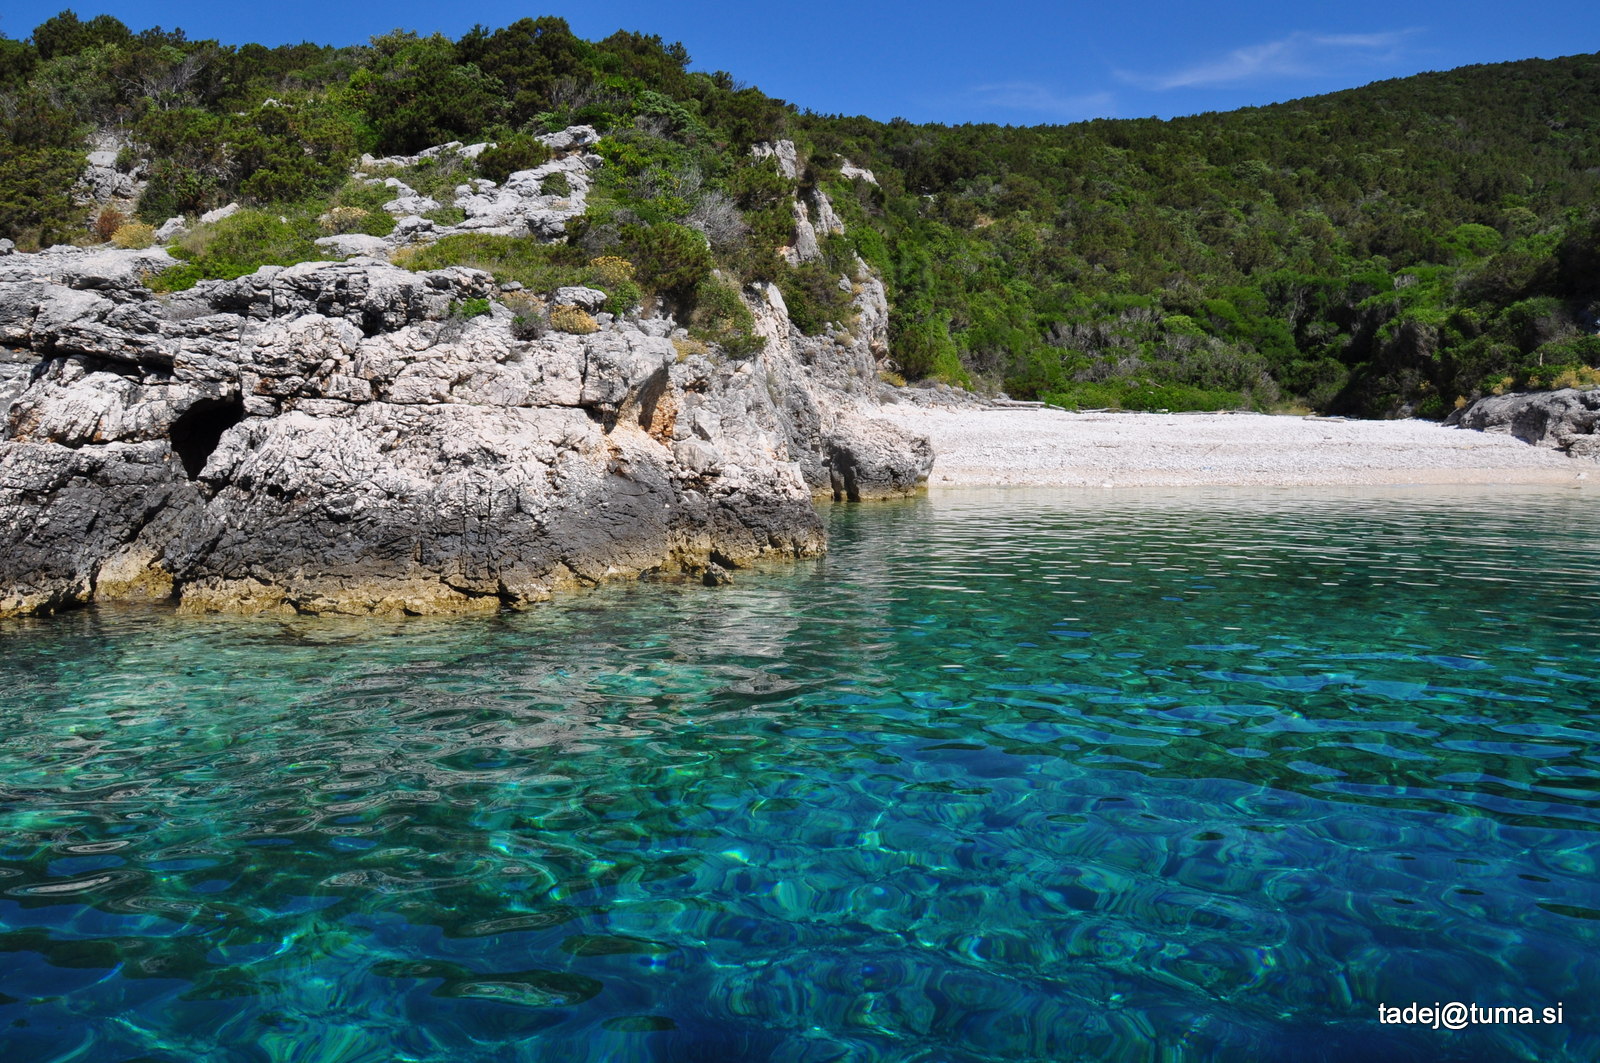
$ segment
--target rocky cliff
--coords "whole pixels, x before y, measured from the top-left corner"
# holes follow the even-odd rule
[[[165,252],[64,249],[0,259],[0,409],[9,403],[0,455],[0,616],[45,613],[91,601],[176,599],[183,610],[378,613],[467,612],[538,601],[558,588],[650,573],[702,574],[759,560],[816,554],[826,545],[813,497],[861,499],[909,494],[924,482],[933,457],[927,443],[871,418],[888,321],[882,284],[863,266],[842,281],[854,290],[854,326],[807,338],[794,330],[775,287],[745,288],[765,349],[740,359],[688,343],[671,318],[598,314],[598,332],[523,337],[490,274],[459,268],[413,274],[376,257],[275,267],[168,296],[153,295],[140,280],[173,263]]]

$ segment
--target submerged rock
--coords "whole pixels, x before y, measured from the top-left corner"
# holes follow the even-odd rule
[[[16,349],[0,367],[0,398],[29,379],[8,410],[0,457],[0,616],[48,612],[94,600],[177,599],[182,610],[329,613],[464,613],[535,602],[564,587],[656,572],[704,575],[759,559],[814,555],[826,546],[813,495],[871,498],[917,490],[932,459],[926,444],[868,420],[887,338],[883,287],[863,268],[857,277],[854,331],[807,338],[794,332],[775,287],[750,292],[766,349],[744,360],[678,350],[669,319],[610,319],[594,334],[516,339],[508,309],[462,320],[452,308],[500,294],[489,273],[459,268],[416,274],[374,259],[277,267],[158,298],[139,277],[170,262],[163,252],[65,251],[7,257],[0,269],[0,342]]]

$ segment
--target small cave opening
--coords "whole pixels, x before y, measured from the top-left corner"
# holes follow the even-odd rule
[[[188,479],[196,480],[226,430],[242,421],[244,414],[243,403],[236,399],[201,399],[187,410],[173,423],[170,434],[171,445],[183,464]]]

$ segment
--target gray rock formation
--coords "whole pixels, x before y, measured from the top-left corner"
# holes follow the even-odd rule
[[[16,351],[0,346],[0,423],[4,422],[16,400],[27,386],[33,368],[39,361],[30,352]]]
[[[127,172],[118,169],[116,165],[120,143],[113,138],[97,137],[98,149],[87,153],[86,166],[79,178],[73,193],[79,202],[100,204],[119,203],[129,204],[140,195],[147,183],[140,168],[136,167]]]
[[[925,482],[934,458],[932,447],[927,439],[908,436],[887,422],[850,414],[838,417],[828,440],[831,489],[835,500],[861,501],[905,497]]]
[[[601,332],[517,340],[506,307],[466,320],[453,315],[460,303],[499,295],[490,275],[462,268],[415,274],[373,259],[279,267],[160,298],[142,287],[140,276],[172,262],[163,252],[61,250],[0,258],[0,343],[9,348],[3,380],[32,380],[9,409],[0,454],[0,615],[44,613],[94,600],[176,598],[183,610],[384,613],[464,612],[539,601],[559,588],[654,572],[697,574],[825,548],[813,495],[872,498],[916,491],[932,461],[926,445],[869,422],[888,321],[882,286],[864,267],[857,272],[851,329],[797,336],[774,287],[750,293],[766,349],[742,361],[674,345],[671,320],[602,318]]]
[[[878,184],[874,174],[871,170],[857,166],[845,159],[840,169],[840,175],[848,179],[860,180],[873,185]]]
[[[763,142],[753,145],[750,152],[752,156],[760,158],[773,158],[782,174],[792,180],[799,177],[798,156],[795,144],[789,140],[780,140],[774,143]]]
[[[825,192],[820,188],[813,190],[809,207],[806,200],[796,198],[792,205],[795,227],[793,243],[781,251],[787,262],[796,266],[823,258],[823,253],[820,239],[829,235],[844,233],[844,227]]]
[[[449,230],[509,235],[533,235],[548,238],[560,235],[567,221],[585,213],[590,185],[589,170],[600,164],[600,156],[578,154],[553,160],[533,169],[512,173],[501,187],[481,178],[457,189],[454,204],[466,213],[466,219]],[[566,188],[546,194],[545,186],[551,177],[558,174],[564,179]]]
[[[1600,435],[1595,434],[1600,421],[1600,389],[1569,389],[1484,397],[1452,415],[1446,422],[1463,428],[1504,433],[1534,445],[1562,450],[1574,457],[1600,459]]]
[[[411,158],[363,159],[363,167],[394,194],[386,209],[401,216],[391,236],[339,235],[318,242],[347,261],[283,266],[157,298],[141,281],[175,262],[166,252],[63,249],[0,259],[0,616],[48,612],[94,600],[177,599],[182,610],[401,613],[468,612],[538,601],[559,588],[654,572],[696,574],[716,585],[729,569],[763,558],[807,555],[825,548],[813,497],[858,500],[908,495],[924,484],[933,459],[928,444],[872,417],[888,342],[884,286],[860,260],[839,285],[853,296],[847,321],[813,337],[797,333],[775,286],[746,290],[764,350],[740,360],[690,342],[670,319],[612,318],[602,290],[574,287],[536,295],[597,314],[600,331],[517,339],[507,307],[465,320],[457,307],[519,288],[470,269],[412,273],[384,261],[397,246],[463,231],[562,238],[565,222],[585,210],[596,132],[577,127],[542,138],[560,156],[499,184],[477,178],[456,187],[453,203],[467,216],[455,226],[419,216],[439,206],[384,170],[455,155],[472,160],[488,145],[443,145]],[[794,210],[806,260],[819,253],[816,234],[843,230],[821,190]],[[784,141],[769,153],[792,172],[795,149]],[[214,221],[239,208],[231,204],[200,219]]]
[[[585,150],[601,138],[591,126],[577,126],[538,138],[557,155],[536,168],[511,173],[503,184],[474,176],[455,187],[447,203],[419,194],[393,173],[414,167],[425,160],[475,159],[492,144],[463,145],[457,142],[433,147],[413,156],[362,157],[356,170],[391,189],[394,195],[383,208],[399,220],[393,233],[384,238],[345,235],[324,237],[315,241],[333,257],[385,256],[395,248],[414,243],[428,243],[456,233],[526,236],[557,240],[563,236],[566,223],[586,211],[592,171],[603,163],[601,157]],[[459,208],[466,216],[457,224],[439,224],[423,216],[447,206]]]
[[[553,304],[574,306],[587,312],[597,312],[605,303],[608,297],[606,292],[592,288],[577,286],[558,287],[553,293],[552,300]]]

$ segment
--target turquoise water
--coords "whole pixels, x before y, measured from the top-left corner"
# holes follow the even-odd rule
[[[1600,502],[1592,492],[1185,493],[976,492],[899,505],[835,507],[831,555],[713,589],[675,583],[611,587],[503,618],[397,622],[178,618],[161,609],[99,609],[0,629],[0,1038],[6,1061],[537,1061],[1592,1060],[1600,1056]],[[1378,1004],[1453,1002],[1563,1009],[1561,1024],[1440,1030],[1378,1023]]]

